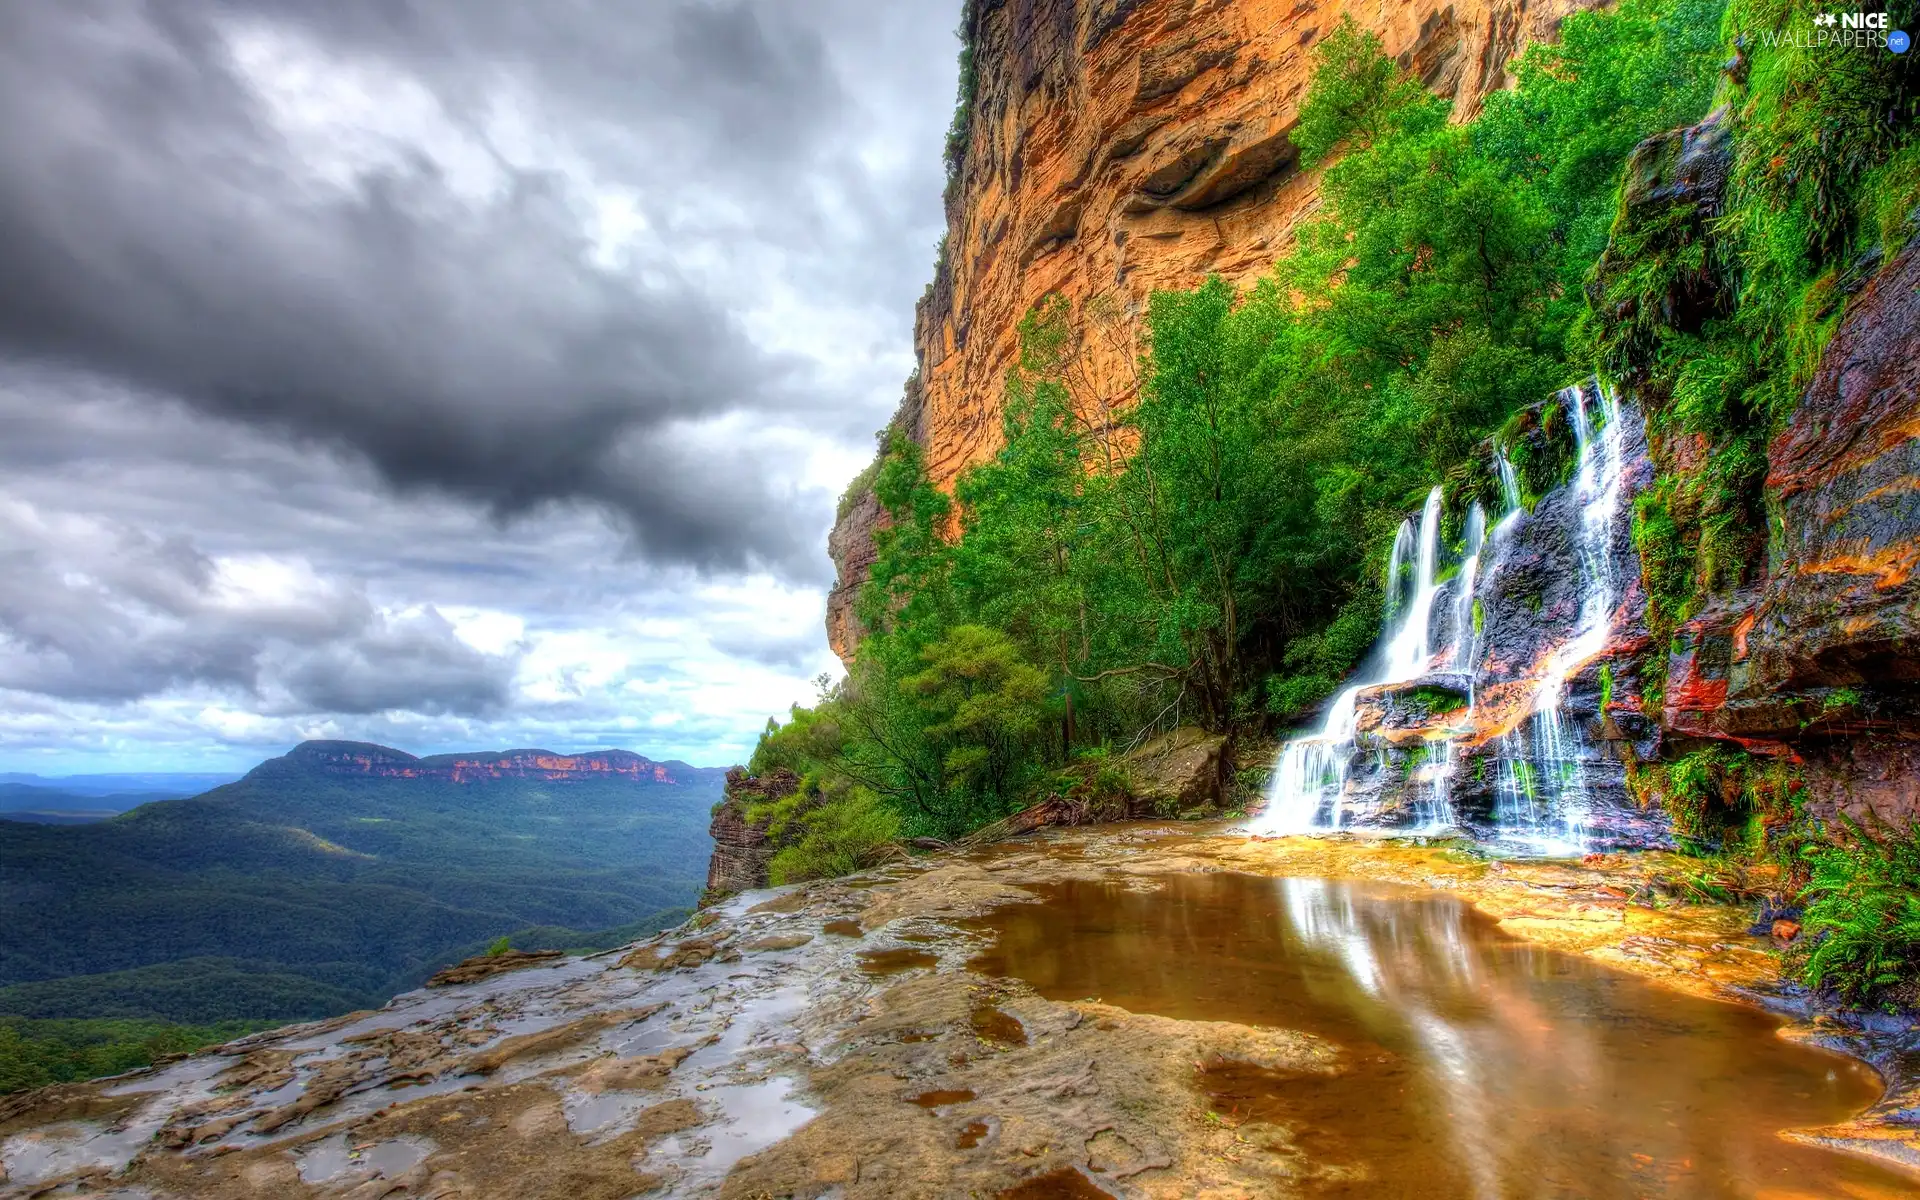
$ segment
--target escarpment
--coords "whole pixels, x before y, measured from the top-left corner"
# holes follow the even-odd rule
[[[1507,62],[1527,41],[1547,37],[1586,0],[1423,0],[1386,6],[1283,0],[971,0],[963,17],[974,81],[947,203],[948,230],[933,280],[915,312],[916,371],[894,424],[923,447],[931,481],[948,490],[961,471],[998,450],[1005,374],[1018,355],[1016,325],[1041,298],[1057,293],[1071,305],[1082,334],[1084,416],[1099,424],[1132,400],[1145,300],[1155,290],[1190,288],[1211,274],[1245,285],[1270,268],[1316,205],[1316,172],[1299,170],[1290,136],[1308,85],[1316,42],[1349,16],[1435,92],[1453,98],[1457,118],[1477,113],[1484,96],[1507,83]],[[883,517],[866,481],[855,482],[829,543],[838,573],[826,616],[830,643],[848,660],[861,635],[852,608],[873,557],[871,535]]]

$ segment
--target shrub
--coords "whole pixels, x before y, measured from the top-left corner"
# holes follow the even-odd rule
[[[878,862],[899,835],[899,820],[893,811],[868,789],[854,787],[835,797],[825,798],[800,812],[788,829],[799,828],[798,840],[778,851],[769,863],[769,882],[775,886],[811,879],[848,874]]]
[[[1802,851],[1811,868],[1811,880],[1805,891],[1804,931],[1810,948],[1796,965],[1800,978],[1814,988],[1831,988],[1851,1003],[1862,1004],[1877,1000],[1888,1004],[1903,991],[1911,1003],[1910,987],[1920,974],[1920,822],[1910,822],[1904,830],[1881,829],[1875,837],[1848,818],[1846,839]]]

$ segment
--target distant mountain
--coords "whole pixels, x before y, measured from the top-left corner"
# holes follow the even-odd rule
[[[47,776],[17,772],[0,772],[0,785],[21,785],[46,788],[79,795],[96,796],[143,794],[163,798],[179,798],[193,796],[239,778],[235,772],[207,773],[176,773],[166,772],[87,774],[64,776]]]
[[[14,783],[0,783],[0,819],[62,824],[82,823],[104,819],[147,803],[176,798],[175,794],[163,791],[155,792],[95,794],[49,786]]]
[[[306,1018],[378,1003],[502,934],[527,947],[606,944],[680,920],[698,897],[710,848],[708,812],[720,795],[725,773],[614,749],[570,756],[532,749],[419,757],[369,743],[308,742],[201,796],[150,803],[90,825],[0,823],[0,1013],[34,1017],[133,1017],[175,1021]]]

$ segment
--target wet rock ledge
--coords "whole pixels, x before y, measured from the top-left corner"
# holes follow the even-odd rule
[[[711,907],[682,928],[610,954],[544,963],[403,996],[382,1010],[257,1035],[150,1071],[0,1100],[0,1196],[239,1197],[725,1197],[1097,1195],[1176,1197],[1286,1194],[1339,1171],[1298,1146],[1261,1149],[1259,1130],[1214,1114],[1199,1077],[1212,1070],[1280,1071],[1308,1078],[1340,1073],[1347,1050],[1301,1031],[1133,1013],[1094,998],[1048,1001],[1023,984],[968,968],[990,940],[971,919],[1033,897],[1033,887],[1084,879],[1151,893],[1171,874],[1218,872],[1376,880],[1451,891],[1498,920],[1506,934],[1608,963],[1686,993],[1756,1002],[1777,973],[1772,944],[1745,931],[1750,914],[1720,907],[1636,903],[1671,860],[1660,854],[1612,855],[1586,863],[1493,863],[1457,849],[1312,839],[1255,840],[1223,830],[1134,824],[1041,832],[1019,841],[778,891],[752,891]],[[1914,1115],[1920,1096],[1904,1034],[1801,1021],[1790,1032],[1867,1055],[1893,1085],[1887,1100],[1855,1123],[1796,1135],[1896,1162],[1919,1164]]]

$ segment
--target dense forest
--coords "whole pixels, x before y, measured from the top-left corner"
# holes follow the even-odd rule
[[[845,680],[764,732],[751,767],[799,774],[802,792],[754,814],[783,841],[776,880],[847,870],[898,837],[954,838],[1075,779],[1097,778],[1147,732],[1183,723],[1255,738],[1301,725],[1366,653],[1380,632],[1384,563],[1395,529],[1435,483],[1465,489],[1554,389],[1595,374],[1635,395],[1656,438],[1688,436],[1704,450],[1639,497],[1633,519],[1656,647],[1715,594],[1738,586],[1766,563],[1765,449],[1804,389],[1850,290],[1914,236],[1920,192],[1920,81],[1908,55],[1783,45],[1816,11],[1784,0],[1632,0],[1576,15],[1511,64],[1518,83],[1464,122],[1349,22],[1324,37],[1293,139],[1303,168],[1320,170],[1321,210],[1258,286],[1240,292],[1219,280],[1150,299],[1136,404],[1106,412],[1078,384],[1087,313],[1054,296],[1022,322],[1020,363],[1007,377],[1003,448],[944,492],[929,484],[918,446],[898,428],[886,430],[870,483],[889,517],[858,611],[867,634]],[[1895,852],[1845,850],[1794,829],[1777,790],[1743,753],[1718,747],[1644,767],[1640,785],[1699,853],[1779,857],[1816,902],[1809,918],[1841,929],[1806,973],[1863,997],[1897,977],[1920,944],[1920,875]],[[1645,184],[1680,140],[1655,136],[1695,124],[1729,144],[1729,177],[1717,204],[1646,203]],[[1514,454],[1528,500],[1564,481],[1568,464]]]
[[[517,948],[603,948],[684,920],[698,897],[711,844],[706,825],[724,773],[675,765],[670,782],[610,776],[551,781],[525,778],[449,780],[341,775],[295,751],[201,797],[151,804],[93,825],[0,824],[0,1085],[5,1088],[129,1067],[156,1053],[228,1037],[239,1030],[377,1006],[449,962],[480,953],[503,936]]]

